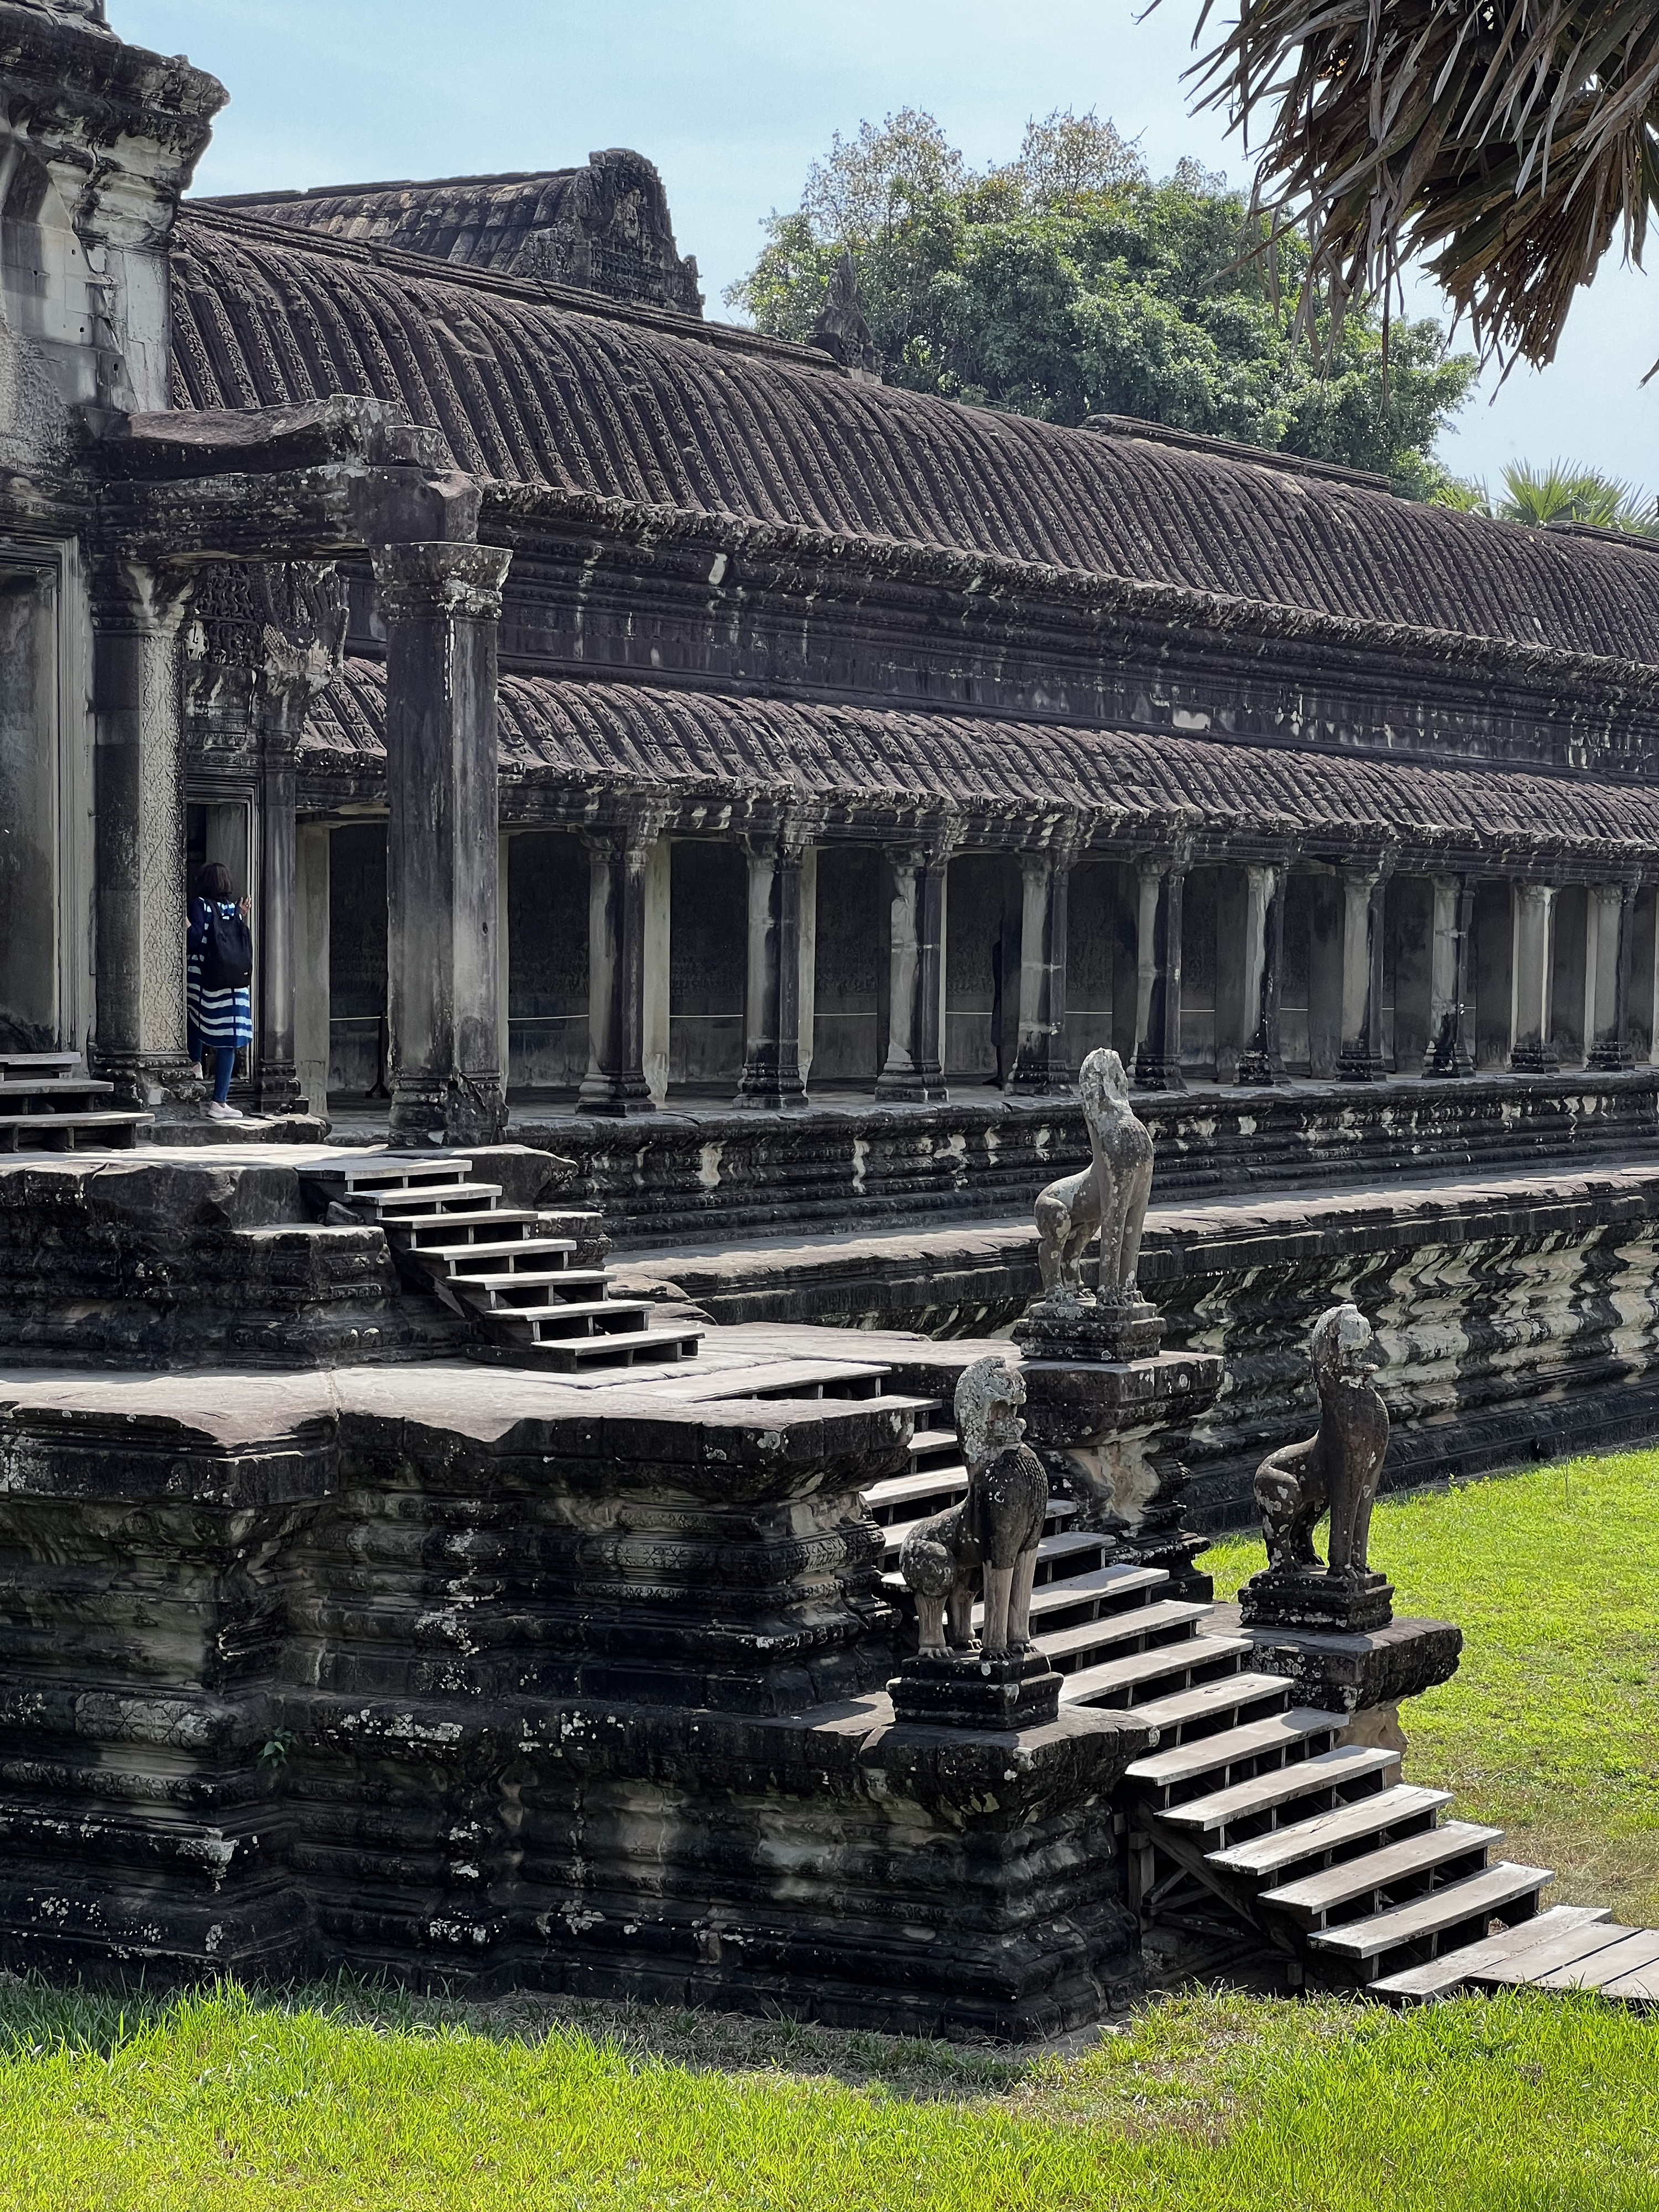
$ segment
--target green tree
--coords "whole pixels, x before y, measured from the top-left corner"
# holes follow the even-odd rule
[[[1503,469],[1504,495],[1494,502],[1486,485],[1447,476],[1429,494],[1433,503],[1537,528],[1556,522],[1574,522],[1638,535],[1659,535],[1659,520],[1655,502],[1627,482],[1559,460],[1540,467],[1514,460]]]
[[[1264,261],[1247,252],[1254,236],[1243,198],[1191,161],[1159,183],[1108,120],[1059,112],[1030,125],[1017,160],[975,175],[930,117],[909,109],[835,145],[810,173],[800,208],[769,220],[767,241],[753,270],[726,295],[767,332],[808,342],[843,249],[854,255],[861,307],[891,383],[1070,424],[1094,412],[1117,413],[1388,474],[1401,491],[1426,497],[1444,478],[1431,457],[1435,435],[1463,401],[1476,371],[1473,359],[1451,356],[1438,325],[1426,320],[1394,327],[1386,367],[1378,319],[1352,310],[1321,351],[1297,340]],[[1291,234],[1277,241],[1275,275],[1299,283],[1306,244]]]

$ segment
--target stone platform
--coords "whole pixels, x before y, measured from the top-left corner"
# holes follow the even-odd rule
[[[55,1973],[292,1976],[342,1966],[482,1990],[526,1986],[808,2013],[839,2023],[1030,2038],[1092,2019],[1139,1986],[1139,1938],[1116,1877],[1111,1792],[1150,1733],[1128,1716],[1079,1710],[1014,1732],[896,1725],[884,1685],[895,1668],[894,1619],[878,1575],[884,1537],[862,1510],[862,1490],[906,1471],[919,1401],[844,1334],[746,1328],[713,1334],[696,1364],[665,1371],[545,1376],[441,1359],[307,1371],[22,1370],[0,1377],[0,1960]]]
[[[543,1146],[577,1164],[571,1196],[605,1212],[623,1246],[740,1236],[904,1219],[934,1224],[943,1217],[1025,1212],[1048,1182],[1085,1164],[1088,1149],[1080,1103],[1074,1093],[1030,1097],[968,1085],[939,1105],[890,1107],[852,1093],[815,1101],[804,1111],[770,1115],[702,1102],[616,1123],[515,1103],[510,1132],[514,1141]],[[1156,1141],[1159,1199],[1337,1183],[1401,1171],[1411,1176],[1552,1167],[1659,1135],[1659,1068],[1607,1073],[1578,1071],[1539,1075],[1229,1086],[1199,1082],[1184,1093],[1135,1093],[1134,1105]]]
[[[1301,1349],[1310,1322],[1328,1305],[1352,1297],[1375,1323],[1389,1359],[1378,1376],[1394,1428],[1386,1482],[1394,1487],[1650,1438],[1659,1432],[1659,1160],[1640,1152],[1555,1171],[1407,1178],[1322,1193],[1248,1194],[1155,1206],[1148,1215],[1139,1281],[1164,1316],[1166,1349],[1220,1355],[1226,1380],[1187,1444],[1188,1519],[1212,1530],[1249,1523],[1251,1475],[1266,1451],[1310,1431],[1315,1411]],[[628,1257],[618,1279],[632,1290],[676,1288],[718,1321],[778,1317],[946,1334],[1006,1334],[1038,1288],[1035,1233],[1026,1216],[927,1230],[761,1241]]]

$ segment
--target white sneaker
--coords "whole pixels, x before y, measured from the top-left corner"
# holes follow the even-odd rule
[[[209,1118],[221,1121],[244,1118],[240,1110],[227,1103],[221,1103],[216,1100],[208,1102],[206,1111]]]

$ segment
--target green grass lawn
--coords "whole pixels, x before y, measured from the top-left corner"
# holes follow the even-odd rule
[[[669,2208],[1006,2212],[1125,2206],[1162,2212],[1588,2212],[1659,2205],[1659,2021],[1583,1997],[1465,2000],[1403,2016],[1328,1997],[1292,2002],[1218,1991],[1159,2001],[1075,2057],[1036,2057],[690,2013],[525,1998],[483,2008],[411,1999],[350,1984],[259,2000],[230,1989],[171,2003],[67,1993],[0,1979],[0,2206],[54,2212],[175,2212],[264,2206],[669,2212]],[[1407,1710],[1411,1774],[1456,1787],[1460,1809],[1509,1826],[1512,1849],[1563,1868],[1558,1897],[1595,1898],[1659,1925],[1659,1604],[1648,1564],[1659,1454],[1589,1462],[1384,1504],[1376,1519],[1372,1556],[1396,1580],[1399,1608],[1458,1619],[1468,1638],[1459,1677]],[[1255,1547],[1227,1544],[1209,1555],[1224,1589],[1255,1567]]]
[[[1504,1856],[1556,1869],[1559,1879],[1545,1902],[1607,1904],[1636,1924],[1659,1926],[1659,1579],[1653,1563],[1659,1531],[1659,1452],[1595,1458],[1381,1503],[1374,1518],[1370,1558],[1395,1583],[1395,1613],[1451,1619],[1464,1630],[1463,1659],[1454,1680],[1404,1707],[1407,1779],[1456,1790],[1456,1814],[1505,1827]],[[1226,1543],[1206,1555],[1219,1595],[1228,1595],[1265,1560],[1260,1543]]]
[[[446,2017],[443,2007],[399,2005],[378,2017],[362,1995],[328,2006],[259,2006],[232,1991],[113,2021],[99,2008],[14,1986],[0,2007],[0,2203],[45,2212],[170,2212],[276,2206],[419,2212],[425,2207],[629,2212],[694,2207],[799,2212],[1039,2212],[1049,2208],[1179,2208],[1179,2212],[1590,2212],[1659,2205],[1659,2025],[1583,1998],[1467,2001],[1401,2017],[1332,1999],[1299,2003],[1221,1996],[1165,2001],[1076,2060],[1028,2063],[821,2033],[727,2027],[711,2062],[702,2024],[687,2021],[678,2063],[658,2054],[664,2028],[601,2040],[577,2028]]]

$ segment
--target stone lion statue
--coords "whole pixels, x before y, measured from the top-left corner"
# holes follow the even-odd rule
[[[901,1547],[900,1571],[916,1596],[921,1654],[938,1656],[971,1647],[971,1611],[975,1585],[982,1577],[986,1614],[979,1648],[988,1656],[997,1656],[1026,1646],[1036,1559],[1048,1512],[1048,1482],[1040,1459],[1024,1443],[1024,1425],[1018,1411],[1024,1398],[1024,1382],[1018,1371],[994,1355],[975,1362],[962,1374],[954,1397],[956,1421],[968,1471],[968,1492],[961,1504],[915,1525]]]
[[[1091,1302],[1081,1279],[1083,1256],[1097,1231],[1101,1247],[1095,1303],[1109,1307],[1133,1303],[1141,1241],[1152,1179],[1153,1150],[1150,1133],[1133,1112],[1123,1066],[1115,1051],[1102,1048],[1089,1054],[1079,1070],[1079,1090],[1092,1152],[1090,1167],[1049,1184],[1036,1203],[1039,1267],[1045,1303],[1081,1304]]]
[[[1329,1574],[1345,1579],[1367,1574],[1370,1523],[1389,1439],[1389,1424],[1386,1406],[1371,1377],[1383,1358],[1370,1324],[1355,1305],[1348,1302],[1328,1310],[1313,1326],[1309,1348],[1320,1405],[1319,1425],[1313,1439],[1282,1448],[1262,1461],[1253,1486],[1267,1544],[1269,1573],[1320,1571],[1312,1534],[1323,1512],[1330,1510]]]

